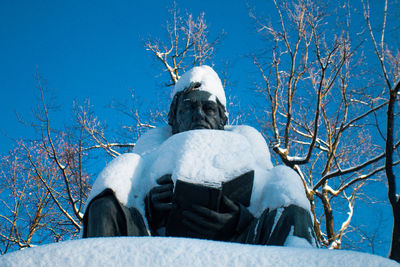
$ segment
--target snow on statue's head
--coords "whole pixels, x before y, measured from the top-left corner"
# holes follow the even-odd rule
[[[178,80],[172,93],[173,98],[168,116],[170,126],[171,125],[173,134],[196,129],[216,129],[223,130],[227,120],[226,103],[225,93],[220,79],[215,71],[209,66],[203,65],[192,69],[188,71]]]

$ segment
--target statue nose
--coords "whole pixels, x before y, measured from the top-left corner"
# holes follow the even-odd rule
[[[197,119],[202,119],[206,116],[205,115],[203,111],[201,106],[200,106],[196,107],[196,108],[194,112],[194,118]]]

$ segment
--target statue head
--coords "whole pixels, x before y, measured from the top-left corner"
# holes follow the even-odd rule
[[[207,66],[202,66],[194,68],[183,75],[179,80],[174,89],[173,94],[174,95],[168,116],[170,126],[171,125],[173,134],[196,129],[216,129],[223,130],[227,120],[226,105],[226,100],[224,91],[220,79],[213,69]]]

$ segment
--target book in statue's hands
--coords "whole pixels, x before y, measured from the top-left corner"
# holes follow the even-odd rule
[[[252,170],[241,175],[229,181],[222,183],[219,187],[211,186],[207,186],[207,184],[196,184],[184,181],[178,179],[176,182],[173,198],[174,207],[171,211],[168,218],[166,228],[166,236],[174,236],[191,237],[191,234],[187,230],[185,226],[182,222],[183,217],[182,212],[188,209],[193,205],[199,205],[218,212],[219,211],[223,195],[227,196],[232,201],[240,203],[245,206],[249,206],[254,179],[254,171]]]

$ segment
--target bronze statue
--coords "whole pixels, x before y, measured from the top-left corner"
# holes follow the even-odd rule
[[[143,200],[139,199],[137,203],[143,203],[144,210],[134,206],[130,206],[119,199],[116,189],[106,188],[91,198],[85,213],[83,237],[120,236],[176,236],[191,237],[251,244],[274,245],[284,245],[289,235],[298,238],[313,246],[317,246],[316,240],[313,229],[313,224],[309,211],[295,203],[286,203],[272,209],[266,208],[256,214],[249,206],[255,201],[253,186],[258,185],[252,181],[261,175],[258,171],[251,170],[235,177],[230,184],[226,183],[226,189],[215,190],[204,186],[196,187],[171,178],[171,173],[165,173],[156,180],[157,184],[148,191]],[[169,136],[189,131],[202,129],[228,131],[225,93],[217,74],[209,66],[201,66],[193,69],[184,74],[175,87],[174,95],[168,116],[169,126],[163,140],[168,140]],[[150,170],[143,169],[139,171],[143,175]],[[203,194],[207,194],[206,202],[202,201]],[[267,168],[272,166],[268,157]],[[190,205],[184,205],[186,197]],[[268,201],[268,195],[262,197]]]

